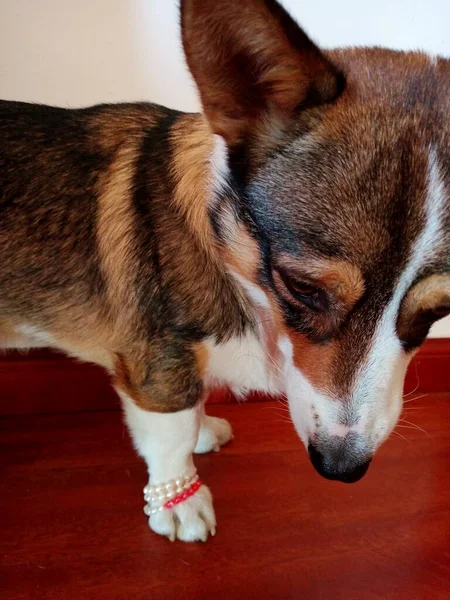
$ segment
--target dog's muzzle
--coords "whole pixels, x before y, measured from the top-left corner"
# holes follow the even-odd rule
[[[308,451],[311,461],[317,472],[325,478],[331,480],[337,480],[346,483],[354,483],[360,480],[368,470],[372,457],[368,457],[366,453],[359,450],[355,450],[352,443],[349,444],[350,440],[333,440],[333,439],[324,444],[317,445],[311,442],[308,447]]]

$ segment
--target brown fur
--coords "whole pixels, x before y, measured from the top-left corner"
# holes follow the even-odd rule
[[[433,275],[417,284],[410,292],[407,297],[402,310],[410,316],[415,314],[419,310],[423,310],[432,309],[446,304],[450,305],[450,274],[442,274],[440,275]]]
[[[440,317],[450,313],[450,274],[441,274],[428,277],[420,282],[410,290],[402,304],[398,324],[398,331],[400,336],[407,337],[414,328],[419,329],[430,324],[425,315],[438,309]]]
[[[101,179],[98,186],[97,235],[99,255],[106,284],[106,296],[107,304],[118,327],[123,332],[133,329],[136,325],[135,307],[137,302],[136,290],[133,284],[134,264],[135,258],[133,254],[135,244],[134,235],[134,226],[130,194],[133,183],[134,166],[138,152],[138,145],[131,143],[119,149],[110,168]]]
[[[199,343],[198,344],[194,344],[192,349],[196,359],[197,363],[197,370],[200,378],[202,381],[205,376],[207,371],[208,356],[209,356],[208,350],[205,343]]]
[[[236,273],[251,282],[257,283],[260,264],[260,251],[257,243],[247,230],[242,224],[231,221],[231,217],[227,216],[230,222],[226,223],[227,215],[222,222],[222,227],[226,230],[227,244],[224,248],[223,255],[226,264]]]
[[[315,389],[329,395],[331,397],[340,397],[339,388],[336,384],[334,368],[338,350],[338,345],[335,341],[327,343],[325,346],[320,346],[311,342],[303,336],[297,335],[290,332],[289,338],[293,346],[293,361],[296,367],[304,374]]]
[[[198,115],[184,115],[177,120],[171,131],[171,144],[173,148],[172,168],[174,173],[175,187],[172,201],[186,221],[192,233],[213,261],[217,256],[217,252],[214,246],[210,221],[208,215],[208,205],[214,191],[214,183],[211,173],[211,162],[213,155],[215,141],[207,121]]]
[[[253,135],[255,127],[264,122],[277,123],[283,129],[298,107],[312,101],[317,103],[327,101],[336,96],[339,89],[337,71],[302,31],[291,26],[292,22],[282,7],[273,1],[261,2],[257,0],[250,0],[245,3],[231,3],[227,0],[216,0],[212,12],[208,0],[182,3],[182,21],[183,41],[189,66],[198,84],[205,113],[215,133],[223,136],[231,148],[238,146]]]

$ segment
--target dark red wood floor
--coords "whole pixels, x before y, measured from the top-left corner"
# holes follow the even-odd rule
[[[77,600],[82,599],[188,599],[197,598],[328,600],[434,600],[450,598],[450,395],[429,395],[406,406],[416,408],[405,417],[421,426],[427,433],[412,429],[398,429],[408,440],[393,436],[379,453],[364,480],[351,486],[323,480],[314,472],[301,445],[277,403],[212,406],[210,413],[227,417],[233,423],[236,439],[219,453],[196,458],[199,472],[213,490],[218,521],[217,535],[205,544],[172,543],[149,532],[143,512],[142,492],[146,470],[134,454],[118,411],[51,415],[3,416],[0,421],[0,597],[4,600],[33,599]]]

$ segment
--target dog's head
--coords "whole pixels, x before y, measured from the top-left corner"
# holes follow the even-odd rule
[[[276,324],[278,352],[283,355],[284,383],[295,425],[317,469],[326,477],[354,482],[364,474],[375,451],[391,432],[401,411],[404,376],[411,357],[424,340],[432,323],[450,312],[450,61],[421,54],[372,49],[348,49],[322,53],[274,0],[186,0],[182,2],[183,40],[188,63],[199,88],[204,111],[213,132],[225,140],[227,160],[226,171],[230,188],[210,209],[212,222],[228,264],[262,312]]]

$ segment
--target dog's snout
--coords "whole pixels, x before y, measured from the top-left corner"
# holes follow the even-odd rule
[[[309,444],[308,451],[312,464],[320,475],[327,479],[340,481],[346,483],[353,483],[358,481],[364,476],[368,469],[372,458],[357,459],[351,454],[346,455],[342,452],[322,452],[314,444]]]

